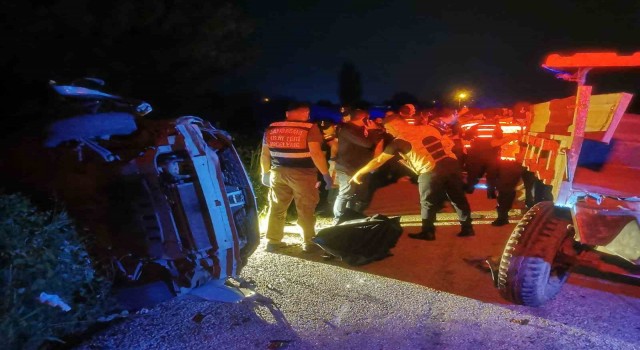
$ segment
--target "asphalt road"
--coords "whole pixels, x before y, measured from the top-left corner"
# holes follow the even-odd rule
[[[456,238],[457,226],[447,224],[453,217],[446,212],[438,216],[443,222],[437,229],[437,241],[431,242],[410,240],[405,233],[418,231],[417,208],[417,190],[410,183],[400,183],[383,189],[376,194],[369,212],[388,214],[403,214],[404,233],[388,258],[356,268],[337,260],[324,261],[319,254],[305,254],[296,246],[277,253],[255,252],[241,275],[251,281],[259,295],[237,304],[229,304],[205,301],[189,296],[174,299],[119,322],[81,345],[83,349],[432,349],[640,349],[640,287],[574,274],[558,296],[542,307],[534,308],[513,305],[503,300],[493,287],[490,276],[483,262],[487,257],[499,255],[514,224],[499,228],[489,225],[493,202],[486,199],[482,190],[470,197],[476,223],[476,237]],[[284,238],[290,242],[297,242],[299,237],[293,232]],[[518,219],[517,209],[512,220]]]

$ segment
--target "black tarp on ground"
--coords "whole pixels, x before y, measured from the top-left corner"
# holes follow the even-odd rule
[[[389,218],[379,214],[369,217],[364,217],[358,214],[359,218],[340,222],[338,225],[325,228],[319,231],[313,242],[320,246],[323,250],[332,255],[340,258],[349,264],[354,266],[363,265],[374,261],[379,260],[391,255],[390,249],[394,247],[399,238],[402,233],[402,229],[400,225],[400,217]]]

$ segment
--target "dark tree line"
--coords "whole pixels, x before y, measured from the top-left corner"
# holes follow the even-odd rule
[[[361,76],[354,63],[350,62],[345,62],[340,69],[338,76],[338,94],[341,106],[348,106],[354,108],[368,108],[373,104],[363,99],[363,92]],[[435,97],[430,100],[421,100],[412,93],[405,91],[400,91],[393,94],[388,100],[382,101],[383,104],[393,109],[397,109],[404,104],[410,103],[425,108],[434,108],[439,106],[443,103],[441,96]],[[333,104],[329,101],[318,101],[318,105],[330,106]]]
[[[205,108],[216,88],[212,82],[217,75],[243,63],[253,55],[246,41],[252,30],[252,24],[235,5],[226,1],[167,0],[111,1],[59,0],[44,2],[32,0],[19,1],[1,0],[0,29],[3,33],[1,62],[2,72],[1,84],[6,100],[4,117],[14,119],[22,115],[35,115],[42,112],[42,99],[46,92],[48,79],[66,82],[84,76],[100,77],[106,81],[108,89],[127,96],[150,100],[157,110],[191,107]]]

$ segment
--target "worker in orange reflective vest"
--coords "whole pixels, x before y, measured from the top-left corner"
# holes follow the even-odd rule
[[[325,182],[327,191],[332,187],[332,180],[329,174],[327,162],[321,147],[323,138],[317,125],[309,121],[310,107],[305,103],[292,103],[286,111],[286,121],[271,123],[265,132],[262,146],[261,159],[262,181],[263,185],[270,187],[269,196],[268,226],[266,234],[268,240],[266,251],[274,251],[285,246],[281,241],[284,235],[284,229],[286,213],[292,201],[295,201],[298,217],[298,223],[303,231],[303,242],[302,247],[304,251],[313,251],[315,246],[311,240],[315,235],[315,209],[319,199],[317,184],[317,170],[321,173]]]
[[[461,230],[458,234],[459,237],[468,237],[476,235],[472,226],[471,211],[463,189],[462,173],[455,155],[452,151],[454,143],[448,136],[442,134],[440,130],[429,124],[416,126],[409,125],[404,119],[392,117],[385,121],[385,127],[388,133],[396,138],[384,148],[383,152],[357,171],[349,181],[361,185],[363,176],[377,169],[396,155],[400,155],[418,176],[418,187],[420,198],[422,225],[421,232],[407,235],[411,238],[430,241],[435,239],[435,227],[436,213],[440,210],[447,199],[452,203],[460,221]],[[453,114],[442,116],[445,123],[451,123],[454,118]]]
[[[506,134],[502,132],[500,137],[496,137],[491,140],[491,146],[500,148],[500,156],[497,165],[496,184],[497,196],[497,219],[491,223],[494,226],[502,226],[509,223],[508,217],[508,213],[512,206],[515,199],[517,185],[522,177],[523,172],[522,161],[523,151],[520,142],[523,130],[521,126],[518,132]]]
[[[487,197],[492,199],[496,198],[496,187],[495,183],[497,175],[497,171],[500,151],[500,147],[492,146],[490,141],[502,138],[502,131],[499,126],[498,120],[496,116],[474,126],[465,134],[465,138],[472,140],[467,154],[466,163],[467,179],[464,190],[468,193],[473,193],[475,186],[483,176],[486,177],[487,189]]]

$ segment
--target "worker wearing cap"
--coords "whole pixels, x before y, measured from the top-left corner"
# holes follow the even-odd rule
[[[362,176],[376,169],[389,160],[396,154],[400,154],[418,176],[418,186],[420,197],[422,224],[421,232],[416,234],[409,234],[410,238],[426,240],[435,240],[435,221],[437,212],[443,207],[444,201],[448,198],[454,207],[461,223],[462,229],[458,236],[463,237],[474,235],[469,204],[464,193],[461,170],[452,149],[454,144],[452,140],[431,125],[409,126],[402,118],[392,118],[385,120],[385,129],[396,138],[383,150],[385,151],[356,172],[350,181],[360,184]],[[450,121],[445,117],[445,122]],[[452,119],[453,115],[447,118]]]
[[[296,206],[298,217],[298,225],[303,229],[303,251],[312,251],[314,246],[311,240],[315,235],[315,219],[314,212],[319,199],[319,195],[317,185],[317,170],[321,173],[328,189],[332,188],[332,181],[329,175],[327,162],[321,147],[323,138],[316,124],[309,122],[310,106],[305,103],[292,103],[287,110],[285,121],[271,123],[264,134],[261,156],[262,181],[264,185],[270,187],[269,200],[268,226],[266,236],[268,240],[267,251],[272,251],[284,246],[282,241],[287,210],[293,200]]]

